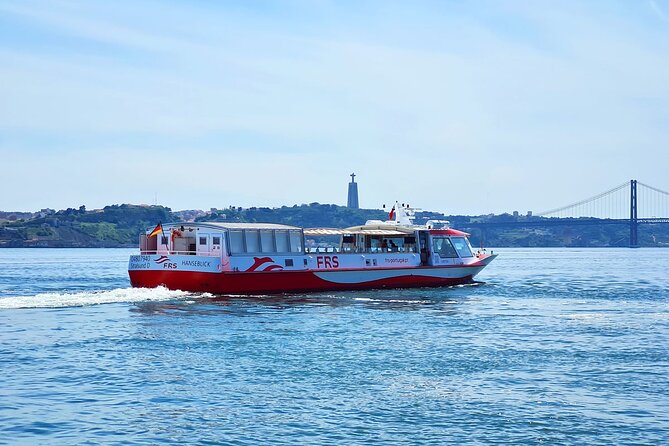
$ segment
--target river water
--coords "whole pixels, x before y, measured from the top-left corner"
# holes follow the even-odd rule
[[[669,444],[669,249],[499,249],[500,256],[479,276],[480,284],[438,289],[388,290],[248,298],[223,298],[163,290],[130,290],[126,269],[130,249],[0,249],[0,444],[522,444]]]

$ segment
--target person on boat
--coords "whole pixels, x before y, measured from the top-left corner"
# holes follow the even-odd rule
[[[454,249],[451,244],[447,239],[442,239],[441,242],[441,246],[439,250],[439,253],[441,257],[457,257],[457,255],[454,250]]]

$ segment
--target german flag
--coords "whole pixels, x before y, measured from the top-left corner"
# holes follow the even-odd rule
[[[160,222],[147,237],[148,238],[150,238],[158,234],[163,232],[162,224]]]

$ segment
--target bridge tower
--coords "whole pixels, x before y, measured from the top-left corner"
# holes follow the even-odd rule
[[[637,180],[630,180],[630,247],[633,248],[638,247],[638,230],[637,207]]]

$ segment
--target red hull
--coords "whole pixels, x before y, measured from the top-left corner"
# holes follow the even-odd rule
[[[358,290],[380,288],[436,287],[468,283],[473,280],[473,273],[459,277],[436,277],[428,275],[421,275],[421,270],[435,270],[435,268],[417,268],[410,273],[376,280],[351,283],[338,283],[322,279],[316,276],[313,271],[249,272],[227,272],[217,273],[182,271],[138,270],[129,271],[132,287],[152,288],[162,286],[169,289],[196,292],[207,292],[215,294],[272,294],[306,292],[344,290]]]

